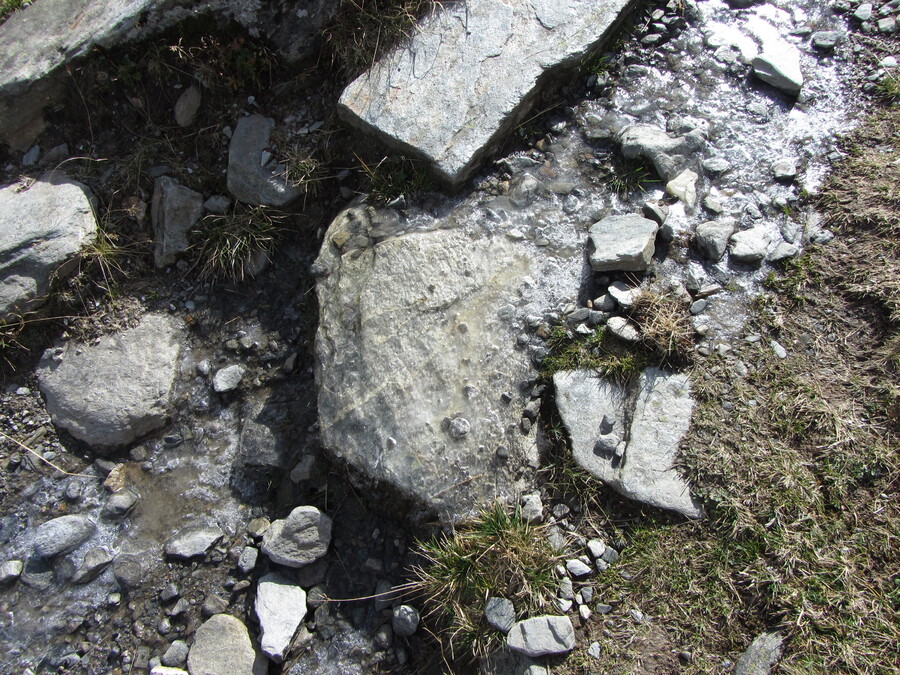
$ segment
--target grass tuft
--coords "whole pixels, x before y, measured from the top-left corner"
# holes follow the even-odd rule
[[[691,363],[693,356],[694,334],[689,318],[689,306],[687,302],[671,294],[663,294],[647,288],[639,294],[629,312],[629,318],[639,327],[642,343],[655,358],[658,364],[674,368],[683,367]]]
[[[514,510],[496,502],[481,512],[476,518],[457,527],[455,531],[426,542],[418,542],[417,553],[422,561],[412,568],[412,581],[406,590],[422,597],[428,617],[434,617],[443,628],[436,634],[449,649],[454,659],[469,657],[482,658],[502,644],[504,636],[489,626],[484,618],[484,604],[490,596],[504,597],[514,603],[518,619],[550,611],[557,584],[553,570],[560,556],[548,543],[542,528],[533,526],[524,521],[518,508]]]
[[[200,226],[194,234],[198,242],[195,267],[199,266],[200,277],[207,279],[221,279],[240,282],[253,275],[257,267],[268,258],[281,231],[284,215],[262,206],[250,207],[239,205],[231,215],[208,215],[201,220]]]

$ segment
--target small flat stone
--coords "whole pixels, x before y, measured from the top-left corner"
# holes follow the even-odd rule
[[[574,628],[569,618],[565,616],[544,615],[515,623],[507,636],[507,646],[513,650],[531,657],[536,657],[554,654],[568,653],[576,646]]]
[[[197,629],[188,657],[188,670],[194,675],[265,675],[268,669],[265,658],[254,649],[246,626],[237,618],[224,614],[215,614]]]
[[[666,192],[683,202],[686,208],[690,210],[696,207],[697,199],[696,183],[699,177],[693,170],[686,169],[666,184]]]
[[[166,541],[164,548],[168,557],[179,559],[188,559],[205,555],[207,551],[223,537],[224,533],[220,528],[212,526],[189,526],[180,530]]]
[[[635,214],[617,216],[610,216],[592,225],[589,232],[588,253],[590,264],[594,271],[644,271],[648,268],[655,250],[655,237],[659,228],[656,222]]]
[[[255,611],[261,626],[260,648],[271,660],[277,663],[282,662],[290,646],[291,642],[306,614],[307,597],[304,590],[286,577],[276,573],[266,575],[259,580],[255,602]]]
[[[779,633],[763,633],[754,640],[738,661],[735,667],[735,675],[768,675],[780,657],[784,638]]]
[[[566,562],[566,570],[572,577],[581,578],[588,576],[592,573],[592,568],[583,562],[577,559],[571,559]]]
[[[626,342],[637,343],[640,339],[640,334],[636,326],[623,317],[611,317],[607,322],[607,327],[611,334]]]
[[[486,603],[484,612],[487,622],[493,627],[505,634],[509,632],[515,622],[515,608],[512,602],[506,598],[496,597],[490,597]]]
[[[96,530],[96,524],[86,516],[78,514],[79,515],[65,515],[46,522],[36,528],[33,545],[35,553],[40,557],[48,558],[72,551],[94,534]]]
[[[284,519],[274,521],[263,537],[262,550],[273,562],[290,567],[300,567],[311,563],[325,555],[330,544],[332,525],[331,519],[317,508],[310,506],[301,506],[296,508]]]
[[[221,369],[216,373],[213,379],[213,389],[218,393],[223,393],[232,391],[238,387],[244,375],[245,371],[242,366],[235,364]]]

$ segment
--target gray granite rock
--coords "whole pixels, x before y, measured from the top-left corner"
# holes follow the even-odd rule
[[[254,607],[261,629],[260,648],[270,659],[277,663],[282,662],[290,646],[291,642],[306,614],[306,593],[302,588],[285,576],[275,573],[270,573],[259,579]]]
[[[392,627],[395,634],[407,638],[412,636],[418,628],[420,621],[420,617],[418,612],[414,607],[407,605],[401,605],[394,608],[392,614]]]
[[[509,632],[515,622],[515,608],[512,602],[506,598],[498,597],[489,597],[485,605],[484,613],[488,624],[505,634]]]
[[[727,250],[728,243],[736,228],[736,221],[732,218],[723,218],[718,220],[705,222],[698,225],[694,233],[693,241],[699,252],[710,261],[717,262],[723,258]]]
[[[85,584],[90,582],[97,578],[113,561],[113,556],[106,548],[98,547],[87,551],[80,566],[73,577],[72,582],[76,584]]]
[[[644,271],[648,268],[655,250],[655,239],[659,226],[653,221],[636,214],[609,216],[592,225],[589,231],[588,250],[589,261],[593,271]]]
[[[531,618],[514,624],[507,636],[507,646],[513,650],[532,657],[566,653],[574,649],[576,643],[573,625],[568,617],[547,615]]]
[[[46,350],[36,371],[40,388],[45,397],[48,410],[55,424],[97,449],[122,446],[165,424],[180,351],[179,332],[175,320],[166,315],[150,314],[144,317],[138,326],[116,334],[102,337],[96,344],[87,345],[69,342],[64,347]]]
[[[733,261],[749,264],[758,263],[764,259],[770,242],[770,237],[763,227],[759,226],[750,229],[737,232],[730,238],[730,256]]]
[[[694,130],[685,135],[673,137],[660,128],[648,125],[634,125],[623,128],[617,136],[624,156],[631,159],[642,158],[651,162],[659,176],[666,182],[671,181],[688,167],[694,154],[701,149],[705,143],[705,137],[701,130]]]
[[[238,618],[225,614],[217,614],[212,616],[195,631],[193,644],[190,649],[187,660],[189,672],[193,675],[265,675],[268,669],[265,657],[254,649],[247,628]]]
[[[92,536],[96,530],[96,524],[86,516],[79,514],[61,516],[46,522],[36,528],[33,543],[34,551],[37,556],[44,558],[48,558],[72,551]]]
[[[763,633],[754,640],[738,661],[735,667],[735,675],[768,675],[781,656],[783,640],[783,636],[777,633]]]
[[[239,119],[232,135],[228,156],[227,185],[229,192],[239,201],[250,204],[283,207],[297,200],[303,193],[302,188],[288,185],[285,181],[285,166],[276,164],[272,166],[262,164],[262,156],[275,125],[274,120],[256,114]]]
[[[674,468],[678,447],[689,426],[693,405],[688,377],[681,374],[671,374],[649,367],[641,375],[634,391],[630,391],[589,371],[562,371],[554,375],[557,405],[571,441],[573,457],[579,465],[625,496],[657,507],[676,511],[692,518],[699,518],[703,511],[691,497],[689,487]],[[613,451],[605,440],[609,435],[628,440],[624,448]],[[630,426],[626,429],[626,419],[631,419]]]
[[[0,584],[7,584],[17,579],[21,576],[24,566],[23,562],[20,560],[9,560],[0,564]]]
[[[300,506],[291,511],[287,518],[274,521],[263,537],[262,550],[273,562],[290,567],[300,567],[311,563],[325,555],[330,544],[332,524],[331,519],[313,506]]]
[[[181,529],[166,541],[164,547],[166,555],[171,558],[186,559],[202,556],[224,536],[224,532],[220,528],[212,526],[189,526]]]
[[[189,246],[188,236],[198,221],[203,211],[203,198],[201,194],[179,184],[173,179],[167,176],[162,176],[156,179],[151,206],[151,218],[155,238],[154,261],[157,268],[165,267],[174,263],[178,255],[188,250]]]
[[[15,313],[32,309],[44,301],[54,275],[63,276],[73,270],[79,251],[94,238],[97,226],[90,196],[86,187],[57,174],[44,176],[25,191],[20,184],[0,188],[0,321]]]
[[[470,0],[465,3],[451,3],[424,19],[410,40],[387,55],[345,89],[339,104],[339,113],[352,124],[374,134],[401,152],[418,155],[432,162],[436,174],[452,185],[459,185],[477,167],[484,155],[527,114],[541,85],[557,71],[576,63],[607,40],[619,18],[633,6],[631,0],[532,0],[512,3],[499,0]]]
[[[181,666],[186,663],[189,652],[189,647],[185,641],[180,639],[173,641],[161,658],[162,665],[168,667],[173,668]]]
[[[547,254],[525,243],[450,226],[391,236],[396,225],[385,216],[365,209],[352,209],[338,216],[328,230],[315,268],[321,271],[317,286],[321,316],[316,339],[316,374],[321,432],[325,447],[377,480],[385,481],[451,520],[465,517],[496,498],[511,498],[527,489],[529,464],[538,462],[534,433],[518,431],[522,410],[502,402],[496,392],[515,391],[521,381],[535,376],[528,352],[517,348],[509,316],[499,308],[515,311],[523,276],[539,277]],[[502,446],[506,461],[497,461],[497,452]]]
[[[240,384],[244,376],[245,370],[240,364],[235,364],[221,369],[214,375],[212,383],[214,391],[218,393],[224,393],[235,390]]]

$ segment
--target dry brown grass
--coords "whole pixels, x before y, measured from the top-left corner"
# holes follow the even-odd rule
[[[687,302],[669,293],[662,293],[648,288],[638,295],[629,313],[631,320],[635,322],[639,328],[642,342],[651,352],[659,357],[664,365],[677,368],[682,367],[690,363],[692,359],[694,342],[694,333],[690,323],[689,306]]]

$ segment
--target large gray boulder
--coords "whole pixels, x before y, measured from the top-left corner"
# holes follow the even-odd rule
[[[277,663],[282,662],[295,634],[306,614],[306,592],[294,582],[280,574],[270,573],[259,579],[254,607],[261,629],[260,648],[269,658]]]
[[[562,68],[574,65],[607,40],[619,20],[635,4],[630,0],[470,0],[439,8],[422,22],[410,41],[388,54],[346,88],[339,102],[339,113],[350,123],[372,133],[401,152],[417,155],[431,162],[437,176],[454,186],[463,182],[495,144],[527,114],[541,85]]]
[[[592,225],[589,231],[588,250],[589,261],[593,271],[628,271],[639,272],[647,270],[655,250],[655,239],[658,228],[657,223],[636,214],[608,216]]]
[[[278,207],[286,206],[300,197],[304,193],[300,187],[288,185],[285,181],[285,167],[272,161],[263,164],[262,157],[275,123],[273,119],[255,115],[250,115],[239,120],[233,133],[229,149],[227,176],[227,186],[232,195],[241,202],[256,205],[264,205]]]
[[[169,399],[178,365],[179,331],[175,320],[165,315],[151,314],[144,317],[137,327],[104,337],[92,345],[69,342],[63,347],[50,349],[45,352],[36,371],[40,389],[45,398],[53,423],[95,448],[110,448],[124,445],[163,425],[169,410]]]
[[[533,430],[525,434],[520,427],[522,408],[502,399],[502,392],[518,392],[519,383],[535,374],[526,351],[515,348],[516,333],[511,324],[523,277],[540,277],[539,259],[548,260],[547,253],[506,237],[452,228],[390,236],[397,227],[371,210],[353,209],[338,216],[328,230],[314,270],[321,276],[317,285],[321,319],[316,340],[316,365],[321,433],[325,446],[373,478],[391,484],[449,519],[462,518],[493,499],[513,497],[527,485],[529,466],[538,463]]]
[[[532,618],[515,623],[507,635],[507,647],[515,651],[530,657],[538,657],[548,655],[566,653],[574,649],[576,643],[574,629],[571,620],[566,616],[557,616],[547,615]]]
[[[191,675],[265,675],[268,669],[265,657],[255,650],[246,627],[238,618],[225,614],[216,614],[211,617],[196,630],[193,643],[188,654],[188,669]]]
[[[0,140],[25,151],[44,127],[42,108],[60,101],[64,94],[65,66],[89,54],[97,46],[108,48],[152,37],[180,21],[203,14],[218,21],[239,23],[252,34],[259,35],[264,30],[268,42],[276,47],[280,56],[289,61],[296,61],[309,54],[316,44],[321,28],[335,13],[340,0],[323,0],[301,3],[284,0],[263,3],[244,0],[40,0],[13,14],[0,28],[0,44],[5,45],[0,60]]]
[[[168,176],[161,176],[156,180],[151,207],[151,219],[155,236],[154,257],[155,267],[160,268],[173,264],[178,255],[188,250],[189,244],[188,238],[191,230],[195,226],[203,212],[203,198],[201,194],[182,185]]]
[[[262,550],[273,562],[290,567],[300,567],[313,562],[326,554],[331,540],[332,520],[314,506],[301,506],[293,509],[287,518],[273,521],[263,538]]]
[[[65,179],[61,174],[48,174],[26,189],[17,184],[0,189],[0,320],[34,307],[43,301],[54,275],[63,275],[72,270],[78,253],[96,234],[97,224],[87,188],[79,183]]]
[[[689,378],[683,374],[671,374],[655,368],[649,368],[642,372],[635,386],[627,388],[601,377],[591,371],[562,371],[554,375],[557,406],[570,437],[574,460],[583,468],[626,497],[663,509],[673,510],[691,518],[702,517],[702,509],[691,496],[689,486],[675,468],[679,443],[688,430],[694,403],[690,393]]]

